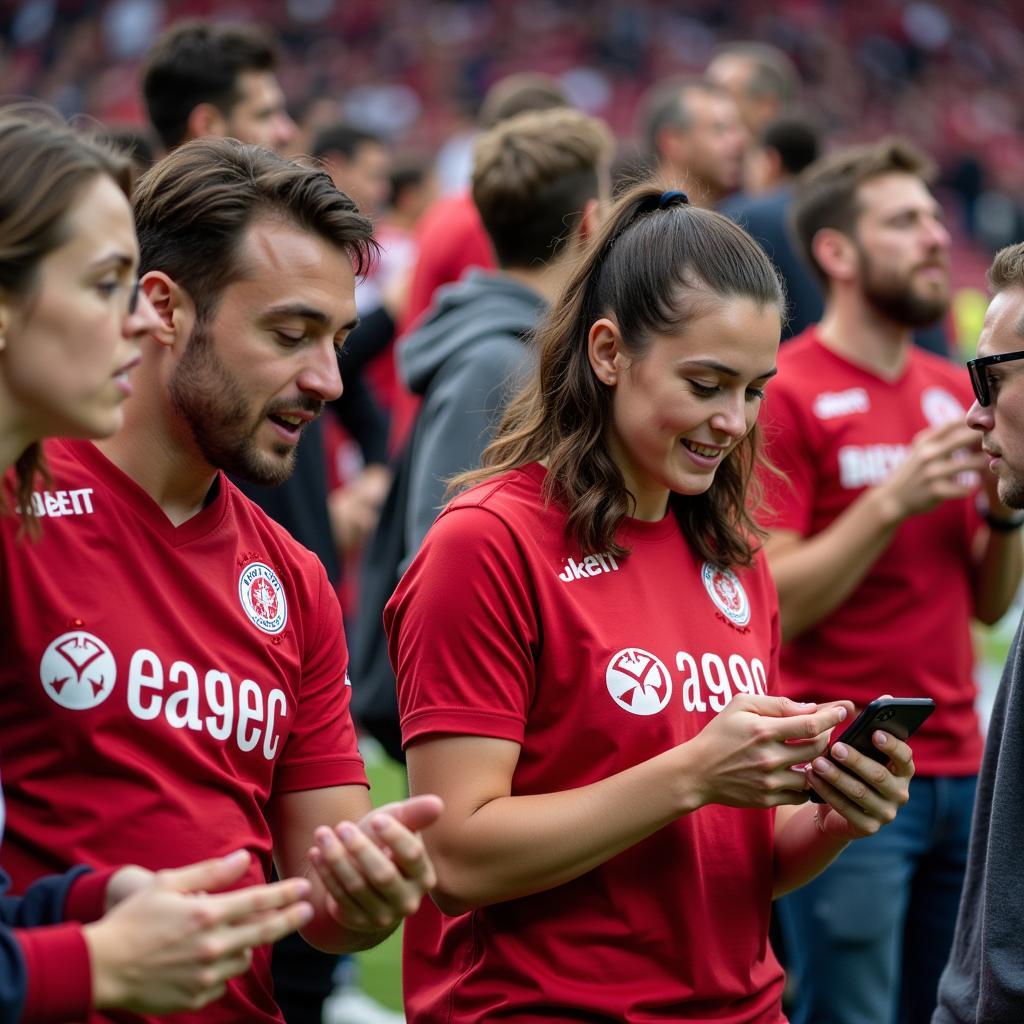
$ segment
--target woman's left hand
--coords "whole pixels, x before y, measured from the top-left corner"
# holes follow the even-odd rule
[[[893,821],[898,811],[908,800],[910,781],[914,774],[912,750],[908,744],[881,730],[876,730],[872,736],[873,745],[889,757],[888,765],[883,765],[845,743],[836,743],[830,751],[835,763],[824,756],[815,757],[807,772],[808,784],[825,799],[827,805],[818,805],[819,826],[826,834],[843,839],[857,839],[874,834],[883,826]]]

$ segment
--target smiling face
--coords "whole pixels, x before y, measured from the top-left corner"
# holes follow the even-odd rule
[[[867,302],[879,312],[899,324],[914,327],[927,325],[939,319],[948,309],[951,296],[949,262],[950,236],[943,222],[941,209],[922,180],[914,174],[889,173],[867,181],[858,189],[858,202],[861,209],[853,236],[859,259],[861,289]]]
[[[669,492],[696,496],[708,490],[725,458],[738,446],[755,424],[767,381],[774,373],[780,333],[780,311],[773,305],[761,306],[746,298],[712,298],[710,308],[677,334],[656,334],[640,357],[631,357],[618,342],[607,358],[600,358],[600,325],[614,337],[618,328],[608,320],[599,321],[591,330],[592,362],[599,377],[612,385],[612,412],[606,433],[609,450],[624,476],[627,488],[636,500],[636,517],[659,520],[666,512]]]
[[[990,405],[982,407],[976,401],[968,412],[967,423],[983,435],[982,446],[991,459],[990,467],[997,477],[999,498],[1009,507],[1024,508],[1024,360],[1014,360],[989,366],[985,370],[989,384]],[[1024,288],[1014,287],[997,293],[987,312],[976,352],[979,357],[1024,350]]]
[[[270,486],[286,480],[293,470],[295,450],[305,426],[320,414],[324,403],[340,396],[342,388],[336,351],[356,322],[353,267],[349,254],[312,233],[282,222],[260,221],[250,227],[240,245],[239,262],[244,276],[225,287],[210,322],[196,324],[168,382],[173,410],[184,419],[203,458],[209,465]]]
[[[124,194],[108,176],[99,174],[82,192],[67,216],[65,242],[39,262],[34,285],[25,296],[0,300],[5,323],[0,351],[0,394],[4,394],[26,438],[34,440],[49,436],[101,438],[114,433],[123,423],[122,403],[131,390],[127,374],[139,357],[139,340],[159,323],[152,308],[145,299],[129,310],[138,264],[138,250],[130,209]]]

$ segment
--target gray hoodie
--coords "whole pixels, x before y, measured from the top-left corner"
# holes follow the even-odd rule
[[[409,497],[405,534],[407,561],[412,559],[445,500],[446,480],[461,471],[478,467],[482,452],[492,438],[507,402],[533,363],[532,352],[525,342],[546,309],[541,295],[500,273],[472,270],[459,282],[441,289],[425,319],[398,349],[398,369],[410,391],[424,397],[413,434]]]

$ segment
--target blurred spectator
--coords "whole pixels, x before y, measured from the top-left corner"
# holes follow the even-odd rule
[[[735,102],[725,89],[698,78],[680,79],[674,78],[658,84],[645,99],[642,108],[642,134],[646,150],[659,173],[686,192],[692,204],[712,208],[740,186],[744,151],[748,137]]]
[[[793,244],[789,223],[789,212],[792,205],[794,180],[799,173],[816,159],[820,145],[818,132],[810,120],[789,116],[771,122],[764,128],[746,156],[745,167],[746,191],[726,198],[718,208],[746,229],[772,259],[785,284],[787,308],[783,324],[783,339],[790,338],[820,319],[823,309],[821,288]]]
[[[362,603],[351,638],[352,672],[361,684],[353,690],[353,711],[393,757],[403,760],[394,678],[381,625],[384,606],[445,500],[447,481],[459,472],[477,467],[511,394],[533,363],[529,339],[538,320],[559,292],[582,245],[600,223],[600,201],[608,191],[611,136],[602,122],[571,109],[548,109],[507,118],[477,139],[471,194],[499,260],[499,271],[474,269],[439,292],[431,309],[400,348],[399,359],[405,383],[422,401],[413,431],[399,460],[380,526],[370,543],[362,583]]]
[[[441,197],[423,216],[416,232],[417,259],[411,276],[405,308],[399,322],[399,335],[404,335],[429,306],[437,289],[442,285],[458,280],[469,267],[494,268],[495,260],[491,245],[469,193],[465,191]],[[501,121],[522,112],[555,108],[569,105],[565,94],[554,79],[536,73],[522,73],[499,80],[489,91],[481,107],[480,122],[483,128],[492,127]],[[398,451],[410,428],[417,403],[400,387],[396,392],[390,442],[393,451]]]
[[[776,47],[765,43],[752,41],[737,41],[720,46],[704,74],[709,81],[727,90],[736,102],[743,120],[749,132],[756,137],[767,125],[792,109],[798,99],[801,87],[800,78],[791,58]]]
[[[192,138],[209,136],[232,137],[282,152],[295,135],[296,127],[286,111],[284,95],[274,73],[277,59],[272,38],[261,28],[234,24],[220,25],[188,20],[177,25],[159,39],[147,56],[143,76],[143,92],[150,120],[167,151]]]

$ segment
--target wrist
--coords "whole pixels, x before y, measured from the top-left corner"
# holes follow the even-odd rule
[[[1013,532],[1024,526],[1024,510],[1009,510],[1005,513],[994,512],[991,508],[987,496],[980,492],[976,495],[976,507],[979,514],[989,528],[998,533],[1006,533]]]
[[[674,817],[679,817],[692,813],[708,803],[710,799],[702,771],[702,766],[705,762],[701,755],[700,745],[701,739],[699,735],[693,739],[669,750],[662,756],[666,758],[666,766],[668,770],[667,791],[672,794]]]
[[[119,984],[117,971],[111,967],[111,945],[108,934],[109,927],[102,920],[84,926],[81,931],[88,950],[92,992],[92,1004],[94,1009],[110,1008],[120,1005],[123,999],[123,991]]]
[[[867,491],[865,497],[874,507],[873,519],[887,529],[895,529],[907,518],[909,514],[898,497],[887,484],[883,483],[876,486]]]

